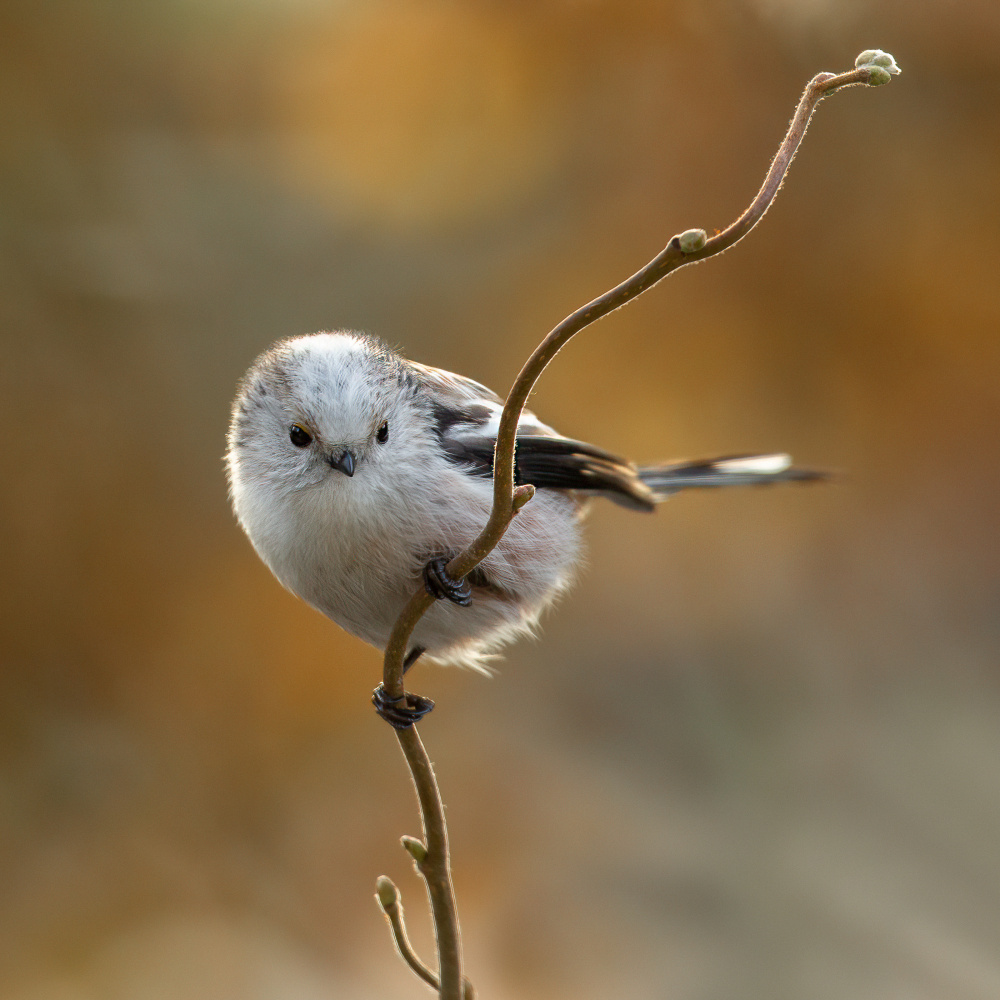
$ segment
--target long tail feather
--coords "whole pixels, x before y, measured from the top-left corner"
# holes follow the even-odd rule
[[[790,456],[784,454],[730,456],[717,459],[679,462],[653,467],[639,468],[638,473],[640,480],[653,491],[656,500],[662,500],[681,490],[691,488],[708,488],[749,485],[762,485],[790,481],[814,481],[828,479],[830,474],[820,471],[792,467]]]

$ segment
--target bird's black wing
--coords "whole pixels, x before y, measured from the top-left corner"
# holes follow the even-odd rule
[[[523,410],[519,420],[515,460],[515,481],[519,484],[531,484],[540,489],[548,488],[602,494],[629,507],[651,510],[654,504],[654,492],[639,479],[634,466],[617,456],[591,445],[565,438],[543,423],[529,410]],[[492,478],[495,445],[503,403],[495,393],[475,381],[440,369],[414,364],[412,370],[424,389],[433,428],[444,452],[451,461],[466,467],[475,475]]]
[[[653,492],[639,478],[634,467],[619,457],[589,444],[560,437],[541,434],[518,434],[515,454],[515,480],[517,484],[530,484],[540,489],[548,488],[604,495],[626,506],[651,511],[654,506]],[[442,437],[442,445],[449,458],[472,469],[478,475],[492,479],[495,436],[470,433],[471,428],[462,428],[466,433],[452,433]]]

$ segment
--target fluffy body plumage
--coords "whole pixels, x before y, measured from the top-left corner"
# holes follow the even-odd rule
[[[282,584],[348,631],[382,650],[401,609],[421,583],[421,570],[431,558],[454,556],[479,535],[492,507],[492,460],[502,401],[492,391],[469,379],[405,360],[378,341],[354,332],[319,333],[280,342],[258,359],[242,381],[232,412],[227,458],[231,497],[237,518],[261,557]],[[628,507],[647,510],[678,489],[816,478],[814,473],[790,468],[786,455],[750,456],[639,468],[596,447],[566,439],[525,410],[518,427],[517,480],[536,485],[535,498],[520,511],[497,548],[468,578],[473,596],[469,607],[438,600],[417,626],[412,641],[434,659],[483,669],[494,649],[533,629],[542,610],[568,587],[581,554],[580,521],[588,496],[604,495]]]

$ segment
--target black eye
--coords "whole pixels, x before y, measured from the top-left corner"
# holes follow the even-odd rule
[[[377,431],[376,438],[379,443],[384,443],[388,440],[389,432],[388,422],[384,421],[379,427]]]
[[[309,445],[313,440],[312,436],[305,428],[298,424],[295,424],[290,428],[289,435],[290,440],[296,447],[303,448]]]

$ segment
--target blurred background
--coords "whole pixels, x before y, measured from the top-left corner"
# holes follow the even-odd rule
[[[836,485],[682,495],[648,518],[604,504],[589,519],[589,565],[536,641],[511,648],[494,679],[422,665],[412,687],[439,702],[422,729],[447,800],[468,970],[484,998],[994,998],[1000,994],[1000,434],[999,244],[1000,8],[991,0],[544,0],[521,2],[358,0],[8,0],[0,14],[0,403],[4,430],[0,815],[0,994],[13,1000],[286,1000],[425,995],[395,956],[372,894],[382,872],[400,884],[417,948],[432,959],[421,888],[396,840],[420,827],[398,745],[368,703],[381,659],[278,587],[231,518],[221,460],[234,385],[256,355],[279,337],[346,326],[376,333],[418,360],[468,374],[504,393],[535,343],[567,313],[633,272],[682,229],[725,227],[754,195],[806,80],[876,45],[894,53],[905,73],[882,90],[849,90],[822,104],[781,195],[759,229],[724,257],[684,271],[578,338],[543,377],[532,405],[560,430],[642,460],[776,449],[843,474]]]

